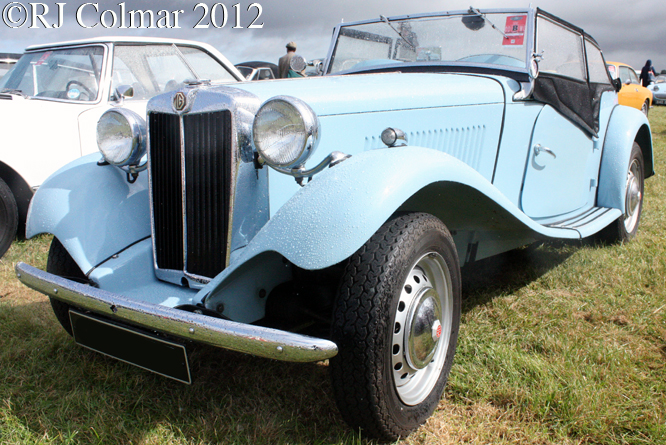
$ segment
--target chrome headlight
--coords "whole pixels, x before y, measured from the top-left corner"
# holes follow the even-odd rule
[[[319,136],[319,123],[316,114],[306,103],[299,99],[287,96],[277,96],[266,101],[259,109],[254,120],[253,129],[253,136],[254,144],[260,155],[269,165],[274,167],[291,168],[303,165],[308,158],[315,150]]]
[[[105,112],[98,121],[96,135],[98,147],[103,157],[108,163],[119,167],[138,164],[141,159],[146,153],[147,137],[146,124],[144,119],[136,113],[127,109],[115,108]]]

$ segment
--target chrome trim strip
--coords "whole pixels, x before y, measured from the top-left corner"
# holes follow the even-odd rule
[[[577,230],[579,228],[589,224],[603,217],[609,212],[613,211],[615,209],[602,207],[595,207],[583,213],[561,221],[543,225],[546,227]]]
[[[187,228],[187,203],[186,164],[185,156],[186,156],[184,115],[192,106],[192,98],[188,97],[189,106],[185,107],[179,114],[180,149],[181,173],[181,179],[180,183],[181,189],[182,223],[182,229],[183,243],[182,247],[183,263],[183,274],[184,276],[188,266],[188,251]],[[154,215],[151,215],[151,220],[154,226]]]
[[[562,220],[557,221],[552,223],[544,224],[544,226],[551,227],[556,227],[560,228],[569,227],[577,227],[581,226],[576,224],[594,214],[602,210],[605,214],[610,209],[602,207],[593,207],[588,209],[583,212]]]
[[[130,324],[154,330],[186,339],[218,347],[283,361],[302,362],[310,362],[324,360],[335,356],[338,351],[337,345],[329,340],[226,320],[135,300],[87,285],[68,280],[23,263],[18,263],[15,268],[17,276],[23,284],[50,297],[55,298],[76,307]]]

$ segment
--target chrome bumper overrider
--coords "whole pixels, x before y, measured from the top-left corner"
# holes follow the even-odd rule
[[[335,356],[338,352],[336,344],[328,340],[216,318],[176,309],[137,301],[48,273],[24,263],[18,263],[15,268],[17,276],[22,283],[33,289],[74,306],[130,324],[213,346],[284,361],[301,362],[309,362],[322,360]]]

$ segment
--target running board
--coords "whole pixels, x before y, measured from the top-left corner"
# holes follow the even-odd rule
[[[578,231],[582,238],[589,236],[599,231],[620,217],[622,213],[619,209],[600,207],[594,207],[580,214],[558,221],[543,225],[546,227],[560,229],[569,229]]]

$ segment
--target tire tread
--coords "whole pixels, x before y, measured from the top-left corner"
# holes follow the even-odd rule
[[[78,282],[87,282],[87,278],[58,239],[54,237],[49,250],[47,261],[47,272]],[[61,325],[71,337],[72,331],[69,315],[69,305],[59,300],[49,297],[54,314]]]
[[[339,354],[332,359],[330,368],[333,387],[341,414],[345,421],[353,427],[362,429],[365,435],[384,441],[393,441],[401,437],[406,437],[417,425],[407,428],[395,422],[381,397],[384,385],[383,379],[391,376],[383,376],[378,367],[386,353],[386,346],[379,336],[387,330],[381,314],[388,310],[385,306],[391,303],[390,289],[386,289],[384,283],[390,281],[387,276],[398,272],[386,267],[404,248],[408,239],[417,239],[424,233],[432,229],[443,230],[453,246],[453,241],[447,229],[440,220],[431,215],[423,213],[409,213],[390,220],[376,232],[366,244],[350,258],[341,281],[333,318],[340,321],[337,325],[333,322],[332,337],[339,347]],[[425,417],[430,416],[430,410],[425,406]]]

